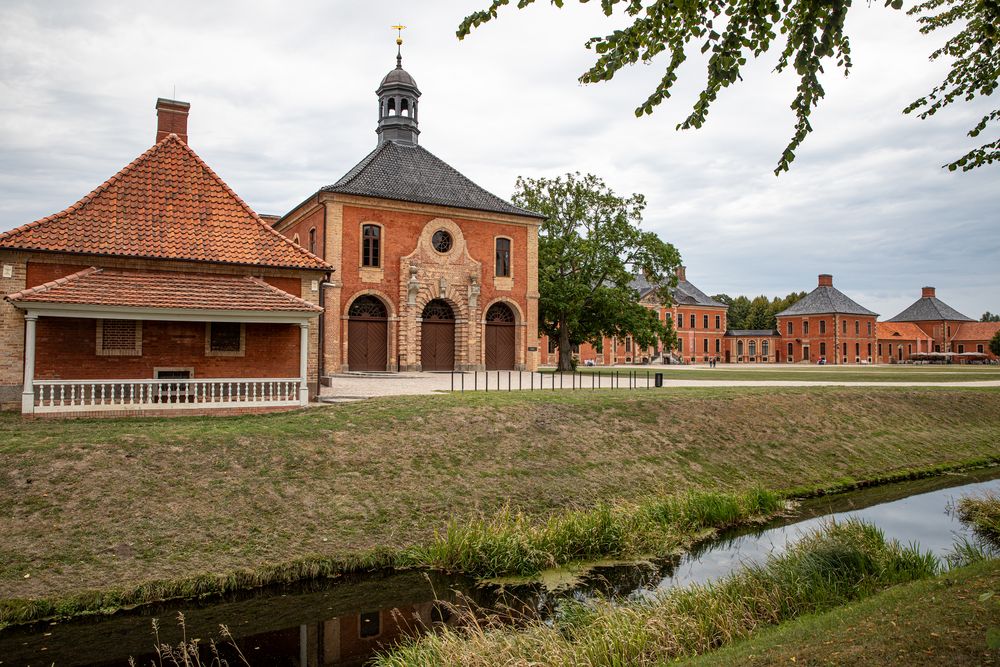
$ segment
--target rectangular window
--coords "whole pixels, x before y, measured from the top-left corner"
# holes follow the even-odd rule
[[[377,225],[362,225],[362,266],[375,268],[380,267],[380,252],[381,228]]]
[[[678,339],[677,343],[677,347],[678,353],[684,352],[683,351],[683,340],[679,339]]]
[[[718,330],[721,328],[721,316],[717,315],[715,317],[715,329]]]
[[[959,344],[958,347],[958,353],[961,354],[965,352],[964,346],[963,344]]]
[[[983,344],[977,344],[977,352],[980,353],[984,353],[984,348]]]
[[[504,238],[496,238],[495,277],[511,277],[511,240]]]
[[[787,334],[789,335],[793,335],[793,323],[794,322],[790,321],[787,324]]]
[[[707,314],[703,316],[703,328],[707,330],[708,328],[709,330],[709,314],[708,316]]]
[[[793,358],[793,344],[788,342],[787,347],[787,360],[792,362]]]
[[[684,318],[683,319],[683,314],[679,313],[677,315],[676,324],[676,328],[679,329],[683,328]]]
[[[709,353],[709,341],[706,337],[703,341],[703,351],[707,353],[708,351]]]
[[[867,335],[870,337],[872,334],[872,324],[869,320],[869,322],[867,322]]]
[[[630,337],[625,338],[625,351],[630,353],[631,349],[631,344],[632,342]]]
[[[855,322],[855,336],[859,336],[860,334],[860,323],[857,319]]]
[[[106,319],[97,321],[97,334],[96,355],[101,356],[142,356],[142,322],[138,320],[126,320]]]
[[[809,333],[809,321],[807,320],[803,320],[802,325],[803,336],[807,336]]]
[[[856,357],[860,357],[860,343],[856,343],[855,346],[855,353]]]
[[[826,344],[825,342],[821,342],[819,346],[819,351],[821,356],[825,356],[826,354]]]
[[[883,355],[883,350],[882,345],[880,342],[878,345],[878,355],[881,356]]]
[[[692,329],[696,329],[696,315],[694,314],[690,314],[690,328]]]
[[[555,353],[555,352],[557,348],[557,343],[555,339],[550,338],[548,341],[548,351],[550,354]]]
[[[206,324],[206,356],[244,356],[245,350],[245,324],[237,322],[212,322]]]
[[[819,325],[819,331],[820,335],[822,335],[826,333],[826,324],[825,320],[820,320]]]

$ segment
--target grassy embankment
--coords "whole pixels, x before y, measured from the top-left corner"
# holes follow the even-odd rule
[[[1000,560],[981,561],[941,574],[941,563],[918,549],[885,542],[876,529],[850,522],[829,527],[795,546],[789,553],[736,573],[712,585],[678,589],[645,603],[569,605],[552,624],[532,623],[519,629],[490,625],[488,620],[418,638],[379,658],[381,667],[427,667],[440,665],[487,666],[505,664],[588,665],[662,665],[687,657],[689,665],[851,665],[860,664],[969,665],[989,664],[1000,658],[1000,588]]]
[[[1000,367],[994,366],[972,365],[965,366],[957,365],[878,365],[864,366],[852,365],[838,366],[755,364],[757,365],[721,365],[711,369],[703,366],[684,367],[672,366],[668,367],[626,366],[609,368],[579,366],[576,375],[586,375],[584,387],[590,387],[590,375],[601,375],[603,383],[616,374],[622,386],[628,386],[630,373],[643,389],[647,382],[647,373],[651,379],[655,373],[662,373],[667,380],[781,381],[808,382],[885,382],[948,383],[1000,381]],[[566,372],[563,379],[566,388],[570,385],[570,374]],[[551,373],[553,369],[545,369],[543,373]]]
[[[677,545],[703,529],[683,523],[681,511],[657,528],[650,508],[678,502],[689,491],[702,490],[733,506],[725,495],[761,488],[805,494],[1000,460],[1000,391],[972,389],[697,389],[628,393],[481,394],[398,398],[263,416],[129,420],[23,421],[12,415],[0,416],[0,502],[6,509],[0,553],[0,620],[72,613],[388,565],[421,563],[486,571],[490,546],[475,535],[506,535],[526,556],[509,560],[530,568],[615,547],[621,554],[644,550],[667,532]],[[640,521],[652,529],[639,541],[616,538],[621,522]],[[588,544],[594,525],[606,526],[605,536]]]
[[[890,586],[932,576],[940,569],[936,558],[917,549],[885,541],[879,530],[855,521],[830,526],[804,539],[784,554],[757,566],[749,566],[713,584],[680,588],[645,602],[620,603],[612,601],[567,604],[552,624],[533,622],[520,629],[491,625],[488,620],[458,630],[447,629],[415,639],[380,657],[376,663],[382,667],[421,667],[435,665],[461,665],[471,667],[530,664],[611,666],[616,665],[659,665],[684,657],[698,655],[750,636],[761,628],[867,597]]]

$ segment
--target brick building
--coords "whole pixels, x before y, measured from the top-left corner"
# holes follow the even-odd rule
[[[915,324],[907,322],[877,322],[877,362],[882,363],[899,363],[911,360],[914,353],[921,354],[933,352],[933,338]]]
[[[537,237],[543,216],[517,207],[488,192],[418,144],[419,89],[397,53],[397,66],[384,77],[378,90],[377,147],[335,183],[321,189],[274,223],[275,229],[319,255],[334,268],[334,278],[322,288],[322,372],[419,370],[534,369],[537,365]]]
[[[818,362],[822,360],[830,364],[873,363],[876,353],[876,324],[877,314],[859,305],[833,286],[832,275],[820,273],[817,288],[787,309],[776,315],[778,332],[781,337],[782,353],[786,362]]]
[[[939,353],[953,359],[958,355],[968,355],[966,359],[972,359],[974,355],[982,355],[986,358],[995,358],[989,349],[989,340],[1000,327],[998,323],[979,323],[956,310],[938,298],[934,287],[923,287],[920,298],[900,313],[883,323],[879,323],[879,343],[886,346],[887,356],[896,361],[910,361],[913,354]],[[893,332],[903,327],[911,333],[911,337],[919,338],[921,344],[911,346],[908,342],[904,351],[897,346],[895,353],[889,353],[888,348],[893,342]]]
[[[160,99],[157,103],[158,124],[155,145],[75,204],[58,213],[0,234],[0,402],[9,407],[20,404],[22,412],[131,413],[164,410],[254,410],[301,405],[317,387],[318,289],[331,267],[271,229],[187,145],[187,103]]]
[[[781,338],[777,331],[773,329],[742,329],[726,331],[724,363],[774,363],[782,361]]]

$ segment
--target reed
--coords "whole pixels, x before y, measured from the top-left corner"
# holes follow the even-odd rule
[[[572,603],[551,623],[533,622],[519,629],[505,628],[480,618],[459,629],[447,629],[415,639],[379,656],[376,663],[384,667],[462,665],[489,667],[500,664],[534,664],[583,666],[654,665],[704,653],[747,637],[761,629],[804,615],[823,611],[868,596],[895,584],[926,578],[940,572],[940,563],[930,554],[886,540],[878,529],[853,520],[838,524],[830,524],[800,541],[783,555],[773,557],[761,565],[749,566],[715,583],[674,590],[649,601]]]
[[[593,508],[568,511],[539,522],[507,506],[494,514],[466,522],[452,522],[428,544],[414,547],[404,552],[400,560],[407,565],[465,572],[484,577],[534,574],[543,569],[578,561],[612,557],[632,557],[645,554],[665,554],[717,530],[774,516],[785,508],[782,496],[756,488],[741,495],[695,491],[675,496],[651,497],[635,503],[599,503]]]

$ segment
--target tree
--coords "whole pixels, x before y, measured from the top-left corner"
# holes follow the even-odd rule
[[[633,23],[602,37],[591,37],[584,45],[598,54],[593,66],[578,78],[583,84],[607,81],[623,68],[641,62],[646,65],[664,51],[669,57],[662,78],[648,98],[635,109],[635,115],[651,114],[655,107],[670,97],[680,68],[694,47],[708,53],[706,84],[689,115],[676,129],[701,128],[721,89],[737,83],[749,56],[756,58],[769,51],[777,51],[776,72],[792,68],[800,80],[791,106],[796,116],[792,137],[778,161],[775,174],[788,170],[796,150],[812,129],[808,116],[826,93],[819,79],[825,64],[833,64],[847,75],[852,65],[850,40],[844,30],[845,20],[853,0],[766,0],[755,2],[732,0],[691,0],[682,4],[672,0],[601,0],[601,9],[608,18],[621,8]],[[907,11],[917,17],[924,35],[942,29],[956,33],[930,55],[931,61],[946,56],[952,60],[947,77],[928,94],[908,105],[903,111],[927,118],[955,101],[990,95],[997,88],[1000,68],[1000,4],[997,0],[926,0]],[[1000,137],[973,150],[944,166],[965,171],[1000,160]],[[461,40],[473,29],[497,17],[499,9],[511,0],[491,0],[489,7],[465,17],[456,33]],[[991,124],[1000,123],[1000,109],[987,114],[967,134],[975,139]],[[885,0],[886,6],[901,10],[904,0]],[[517,0],[518,10],[534,4],[535,0]],[[549,0],[552,5],[562,8],[566,0]]]
[[[774,313],[771,302],[766,296],[761,295],[751,300],[744,325],[745,329],[769,329],[774,328]]]
[[[1000,330],[996,333],[995,333],[989,344],[990,349],[995,356],[1000,356]]]
[[[1000,322],[1000,314],[993,314],[989,311],[986,311],[982,316],[980,322]]]
[[[675,286],[680,257],[674,246],[661,240],[657,235],[639,228],[646,203],[642,194],[619,197],[597,176],[572,173],[553,179],[518,178],[512,201],[520,206],[546,215],[539,232],[539,326],[541,331],[559,343],[559,370],[571,370],[571,347],[586,342],[598,345],[604,336],[617,337],[631,336],[637,347],[651,347],[660,339],[668,349],[676,344],[672,324],[659,321],[657,312],[640,305],[638,292],[630,285],[638,273],[660,288],[659,297],[665,305],[670,303],[669,288]]]

